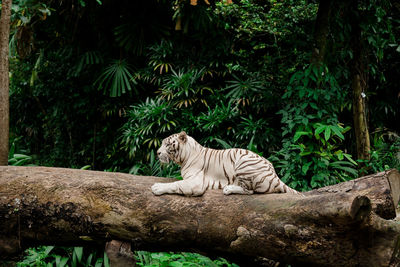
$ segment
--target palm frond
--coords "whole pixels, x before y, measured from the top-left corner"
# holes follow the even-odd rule
[[[120,96],[128,91],[132,91],[132,88],[137,94],[137,90],[135,86],[137,83],[133,75],[133,71],[129,65],[125,60],[116,60],[106,67],[102,73],[95,82],[97,85],[99,90],[103,90],[105,94],[107,91],[111,97],[115,97]]]
[[[95,65],[104,63],[104,61],[103,57],[99,51],[87,51],[79,57],[78,63],[75,66],[70,72],[72,76],[78,77],[83,70],[84,70],[86,66],[91,65]]]

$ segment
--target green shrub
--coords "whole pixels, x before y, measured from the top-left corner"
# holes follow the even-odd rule
[[[372,134],[372,140],[371,157],[369,161],[363,160],[359,160],[359,163],[363,166],[360,172],[363,175],[384,171],[394,168],[400,170],[400,137],[395,133],[387,130],[379,129]]]
[[[65,247],[43,246],[35,248],[30,248],[25,251],[26,255],[23,260],[17,263],[17,267],[62,267],[67,266],[76,267],[80,266],[89,267],[109,267],[110,265],[109,260],[105,252],[100,252],[95,249],[91,249],[80,247],[67,248]]]
[[[283,146],[271,159],[280,170],[281,179],[290,186],[299,190],[305,190],[330,185],[357,177],[358,173],[356,168],[357,164],[349,154],[345,152],[343,142],[345,138],[344,134],[351,128],[345,127],[338,121],[337,115],[344,102],[345,95],[341,90],[335,78],[325,66],[316,66],[311,64],[305,69],[294,74],[283,97],[287,104],[279,113],[282,117],[282,127]]]
[[[181,253],[175,253],[159,252],[155,253],[144,251],[138,251],[134,254],[137,260],[137,265],[145,267],[183,267],[188,266],[221,267],[238,267],[238,265],[234,263],[229,263],[226,259],[220,258],[213,260],[209,259],[209,258],[196,253],[189,253],[185,252]]]

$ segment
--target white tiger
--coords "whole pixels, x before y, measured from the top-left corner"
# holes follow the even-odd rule
[[[161,146],[157,152],[158,157],[161,162],[167,163],[171,160],[181,166],[181,173],[183,180],[170,183],[156,183],[151,187],[152,191],[155,195],[170,194],[180,194],[190,196],[202,196],[207,189],[223,189],[224,195],[235,194],[272,193],[281,193],[302,194],[297,191],[289,187],[280,180],[276,173],[272,164],[266,159],[248,150],[242,149],[230,149],[218,150],[207,148],[202,146],[191,137],[184,132],[172,135],[164,139]]]

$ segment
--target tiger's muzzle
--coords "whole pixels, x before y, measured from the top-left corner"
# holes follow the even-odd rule
[[[160,149],[157,150],[157,154],[158,158],[161,163],[168,163],[170,162],[170,158],[168,154],[168,153],[162,151],[161,147]]]

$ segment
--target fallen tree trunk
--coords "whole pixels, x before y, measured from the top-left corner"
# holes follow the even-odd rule
[[[165,178],[134,176],[126,174],[40,167],[10,167],[0,167],[0,256],[7,256],[28,246],[44,244],[65,245],[80,245],[92,242],[102,243],[114,239],[131,242],[133,249],[181,251],[192,250],[224,255],[258,256],[296,265],[321,266],[388,266],[397,262],[400,242],[400,228],[396,222],[389,220],[395,217],[395,208],[399,200],[400,175],[395,169],[306,193],[306,197],[285,194],[243,195],[224,196],[220,190],[210,191],[201,197],[185,197],[173,195],[154,196],[149,189],[153,183],[163,181],[169,182],[174,180]]]

